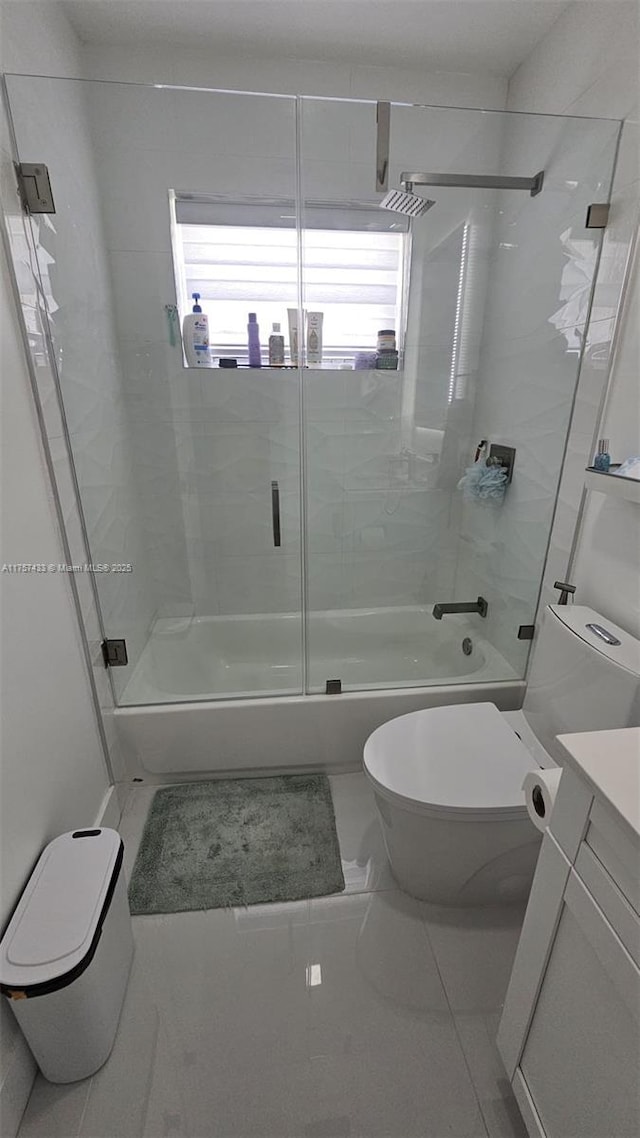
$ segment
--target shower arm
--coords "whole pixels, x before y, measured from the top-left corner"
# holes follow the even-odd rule
[[[495,189],[529,190],[532,197],[537,195],[542,189],[544,178],[544,171],[540,171],[533,178],[468,174],[442,174],[402,171],[400,183],[407,192],[411,192],[414,186],[457,187]]]

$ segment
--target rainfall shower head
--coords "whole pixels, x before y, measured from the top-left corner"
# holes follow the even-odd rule
[[[392,190],[379,202],[380,208],[400,213],[412,217],[420,217],[435,204],[434,200],[426,199],[409,192]]]

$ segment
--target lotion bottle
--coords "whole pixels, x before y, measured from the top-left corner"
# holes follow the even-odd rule
[[[194,302],[192,313],[184,317],[183,325],[183,344],[188,366],[193,367],[210,367],[208,316],[203,313],[199,304],[200,294],[192,294]]]

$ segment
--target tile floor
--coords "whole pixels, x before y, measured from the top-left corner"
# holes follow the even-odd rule
[[[21,1126],[18,1138],[474,1138],[527,1138],[493,1040],[523,916],[522,909],[456,911],[418,903],[396,889],[389,871],[371,792],[361,773],[331,777],[346,887],[345,894],[295,903],[134,918],[136,954],[115,1047],[107,1064],[92,1078],[69,1086],[54,1086],[38,1077]],[[154,788],[133,788],[120,826],[126,849],[125,871],[130,872]]]

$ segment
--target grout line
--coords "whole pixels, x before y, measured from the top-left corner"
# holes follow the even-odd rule
[[[95,1075],[92,1075],[88,1082],[85,1100],[79,1121],[76,1133],[76,1138],[81,1138],[82,1130],[89,1103],[90,1096],[95,1078]]]
[[[458,1043],[469,1078],[480,1116],[487,1138],[491,1138],[479,1095],[476,1085],[458,1027],[457,1020],[450,1001],[447,989],[439,964],[437,955],[431,939],[424,903],[420,901],[421,913],[421,922],[426,936],[445,997]]]

